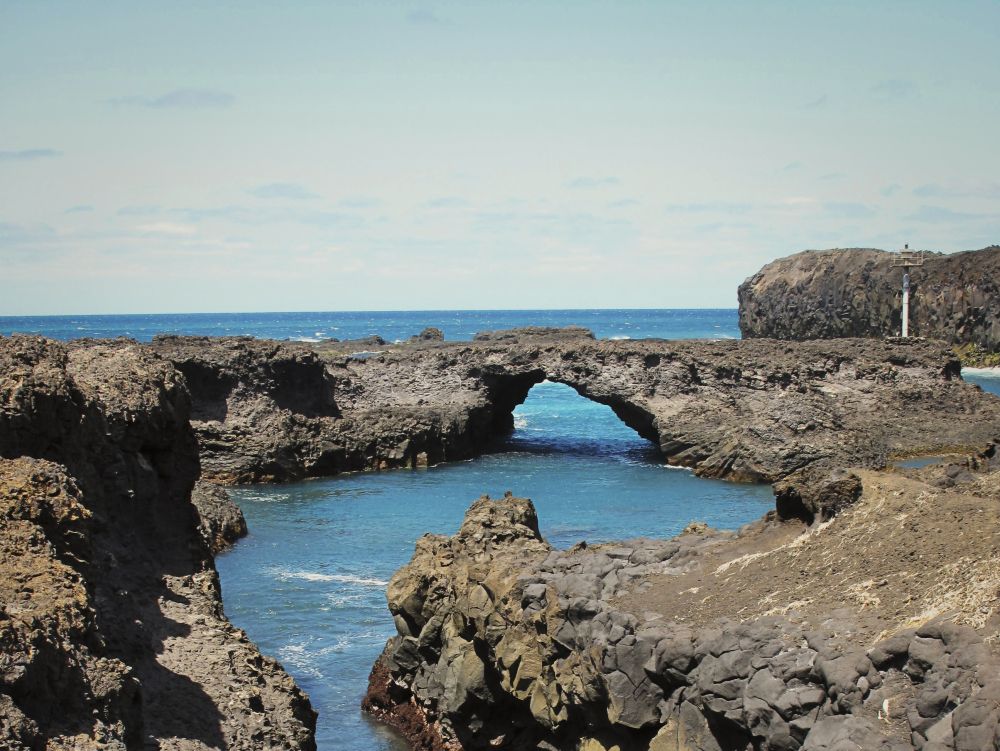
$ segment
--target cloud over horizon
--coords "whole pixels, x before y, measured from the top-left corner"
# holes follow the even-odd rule
[[[573,179],[567,183],[567,187],[571,189],[596,189],[616,187],[621,184],[620,179],[612,176],[598,177],[591,177],[583,176]]]
[[[309,190],[302,185],[297,183],[283,182],[276,182],[257,186],[247,191],[251,195],[258,198],[267,199],[275,199],[306,200],[318,198],[319,195]]]
[[[186,109],[190,110],[205,109],[219,109],[231,107],[235,101],[235,97],[229,93],[217,90],[193,88],[179,88],[158,96],[129,95],[112,99],[108,102],[114,106],[147,108],[156,109]]]
[[[31,149],[0,151],[0,162],[9,162],[30,161],[63,156],[61,151],[49,148],[35,148]]]

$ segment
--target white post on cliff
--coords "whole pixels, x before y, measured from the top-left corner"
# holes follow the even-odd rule
[[[901,335],[904,339],[909,336],[909,311],[910,281],[909,270],[911,266],[921,267],[924,261],[922,253],[910,251],[906,243],[904,249],[900,250],[892,260],[892,267],[902,267],[904,271],[902,286],[902,318]]]

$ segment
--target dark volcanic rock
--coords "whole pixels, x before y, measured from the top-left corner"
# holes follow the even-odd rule
[[[475,334],[474,341],[482,342],[491,341],[515,341],[523,339],[540,338],[550,339],[567,337],[572,338],[576,337],[595,338],[592,332],[588,328],[578,326],[556,327],[527,326],[513,329],[481,332]]]
[[[902,269],[891,267],[891,253],[869,248],[802,252],[770,263],[739,287],[740,327],[744,337],[766,337],[795,340],[837,337],[885,337],[901,333]],[[926,254],[923,266],[911,270],[910,335],[939,339],[954,344],[973,344],[990,352],[1000,352],[1000,245],[984,249],[947,255]]]
[[[984,447],[999,432],[1000,402],[961,381],[959,362],[943,345],[919,340],[845,340],[793,343],[768,340],[722,341],[597,341],[584,329],[497,332],[472,343],[420,342],[387,348],[360,360],[336,345],[311,346],[236,338],[158,338],[149,346],[184,373],[193,397],[193,416],[205,476],[222,483],[283,480],[355,470],[421,466],[479,455],[513,427],[512,410],[525,399],[531,387],[545,379],[569,385],[585,397],[610,406],[625,423],[659,447],[668,463],[692,467],[698,475],[746,481],[773,481],[822,460],[837,466],[883,466],[890,455],[940,452],[951,447]]]
[[[442,331],[435,327],[427,327],[421,331],[418,335],[411,337],[411,341],[419,342],[436,341],[444,341],[444,335]]]
[[[862,492],[862,482],[858,475],[842,468],[832,468],[821,465],[814,465],[798,471],[774,484],[777,514],[780,518],[787,519],[798,518],[810,524],[815,520],[826,521],[858,500]]]
[[[198,532],[213,554],[228,548],[238,540],[247,535],[248,531],[244,515],[225,489],[214,484],[199,480],[192,491],[191,499],[198,517]]]
[[[178,370],[143,347],[124,341],[65,345],[34,337],[0,338],[0,745],[6,748],[167,748],[313,748],[314,712],[289,676],[225,619],[213,560],[199,533],[190,495],[198,473],[197,443],[189,424],[189,396]]]
[[[553,552],[540,537],[531,501],[508,497],[475,501],[454,538],[428,535],[418,541],[412,561],[392,578],[386,595],[398,629],[372,672],[365,709],[404,732],[416,750],[561,749],[580,751],[797,751],[991,749],[1000,737],[999,659],[972,627],[937,620],[898,633],[867,648],[850,637],[862,612],[826,618],[819,626],[782,614],[688,620],[697,614],[619,610],[620,595],[633,589],[638,602],[651,581],[666,582],[703,568],[705,576],[738,577],[743,555],[716,569],[718,551],[772,531],[789,547],[787,525],[767,523],[739,534],[702,531],[663,541],[638,541]],[[967,615],[979,619],[981,606],[970,603]],[[795,606],[771,601],[783,614]],[[915,593],[923,588],[922,580],[911,580]]]

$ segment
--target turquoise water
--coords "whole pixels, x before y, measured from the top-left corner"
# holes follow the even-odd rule
[[[320,714],[318,736],[319,749],[398,749],[390,733],[361,716],[358,708],[371,666],[394,629],[385,604],[384,587],[394,571],[410,559],[415,539],[425,532],[455,533],[469,504],[484,492],[499,498],[506,489],[535,500],[543,535],[554,545],[565,548],[579,541],[596,542],[640,536],[670,537],[695,518],[719,527],[733,528],[757,518],[774,505],[770,488],[703,480],[660,464],[651,445],[620,422],[609,408],[583,399],[567,386],[545,382],[533,388],[525,404],[515,411],[515,431],[501,452],[470,461],[426,469],[352,475],[283,486],[254,486],[234,492],[246,515],[251,535],[218,559],[227,614],[267,652],[277,656],[311,697]]]
[[[977,384],[985,391],[1000,396],[1000,369],[982,370],[969,371],[968,369],[963,369],[963,379],[971,383]]]

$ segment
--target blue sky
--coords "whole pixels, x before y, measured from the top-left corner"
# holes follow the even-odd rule
[[[911,246],[951,252],[1000,242],[1000,64],[1000,2],[465,2],[420,4],[384,2],[73,2],[0,0],[0,315],[188,311],[591,307],[734,307],[737,284],[771,259],[806,248]]]

